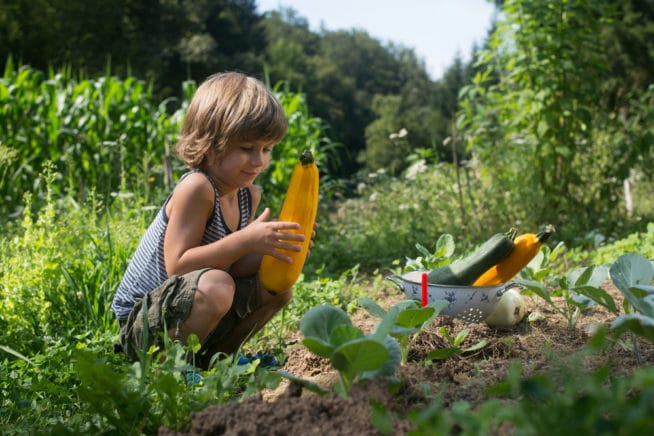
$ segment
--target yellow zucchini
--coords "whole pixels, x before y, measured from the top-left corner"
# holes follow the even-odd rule
[[[497,233],[492,236],[472,253],[465,257],[457,260],[449,264],[428,272],[428,282],[435,284],[465,286],[470,286],[481,275],[489,268],[508,256],[513,249],[514,245],[513,240],[515,236],[515,230],[511,229],[505,234]]]
[[[308,252],[316,218],[318,204],[319,172],[311,152],[307,149],[302,155],[299,162],[294,169],[279,217],[279,221],[298,222],[301,228],[290,232],[303,234],[306,238],[301,244],[301,252],[291,251],[285,252],[293,259],[290,264],[268,255],[263,256],[259,272],[259,279],[264,288],[275,293],[282,293],[290,290],[297,280],[303,268]]]
[[[514,247],[510,254],[504,259],[483,273],[473,284],[473,286],[489,286],[504,283],[511,279],[517,274],[536,256],[544,242],[548,239],[555,230],[553,225],[549,225],[542,231],[537,234],[531,233],[522,234],[517,237],[514,242]]]

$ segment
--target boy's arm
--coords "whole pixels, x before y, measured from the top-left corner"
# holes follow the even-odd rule
[[[241,258],[247,257],[248,261],[244,260],[244,265],[238,266],[237,270],[243,268],[253,261],[253,255],[270,254],[287,262],[291,259],[279,250],[290,250],[299,251],[300,247],[296,243],[304,240],[303,235],[287,233],[286,230],[296,229],[300,226],[295,223],[269,221],[269,210],[265,211],[246,227],[210,244],[200,245],[206,224],[213,210],[213,189],[203,176],[195,177],[191,174],[175,190],[167,208],[169,222],[164,241],[164,253],[168,275],[175,274],[179,275],[195,270],[207,267],[224,269],[231,266]],[[253,211],[255,203],[253,198]]]

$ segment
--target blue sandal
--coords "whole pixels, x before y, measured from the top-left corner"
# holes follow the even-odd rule
[[[256,360],[260,360],[259,366],[266,368],[271,368],[280,366],[276,358],[272,353],[264,352],[259,352],[252,355],[253,354],[242,355],[240,352],[236,358],[237,362],[237,365],[244,365],[252,362]]]

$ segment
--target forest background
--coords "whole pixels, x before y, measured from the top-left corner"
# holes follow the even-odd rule
[[[27,65],[44,72],[65,68],[69,77],[93,78],[105,75],[143,80],[152,93],[152,103],[165,102],[168,114],[180,108],[185,97],[182,84],[190,80],[197,83],[216,71],[238,69],[305,97],[309,116],[318,118],[322,124],[323,173],[336,183],[325,195],[355,196],[359,181],[355,175],[381,170],[395,177],[419,160],[428,165],[453,162],[458,177],[481,177],[487,172],[494,200],[487,204],[477,188],[468,189],[470,204],[446,205],[459,211],[462,227],[480,230],[479,209],[488,209],[529,225],[555,222],[563,226],[562,239],[569,241],[594,230],[610,237],[633,213],[633,200],[624,197],[624,186],[652,179],[651,101],[653,69],[652,2],[555,2],[538,7],[530,1],[497,2],[506,20],[494,26],[483,47],[474,48],[469,65],[456,58],[440,80],[431,80],[413,50],[390,43],[384,45],[361,30],[310,31],[306,20],[290,8],[261,15],[254,0],[231,0],[180,2],[114,0],[90,5],[86,1],[0,1],[0,62]],[[26,161],[15,158],[3,175],[13,181],[3,183],[4,197],[3,216],[10,216],[24,189],[14,183]],[[39,171],[43,160],[55,157],[52,150],[40,158],[30,149],[27,157],[33,172]],[[139,148],[154,151],[153,166],[169,153],[159,144],[139,144]],[[4,147],[17,147],[4,138]],[[116,191],[117,177],[110,186]]]
[[[497,2],[498,17],[482,47],[474,48],[468,64],[456,58],[440,80],[431,80],[414,50],[391,43],[383,44],[362,30],[310,31],[306,20],[289,8],[261,15],[254,0],[209,0],[185,2],[115,0],[93,4],[77,1],[1,1],[0,23],[0,61],[5,63],[0,131],[0,212],[6,228],[25,210],[27,193],[32,212],[39,210],[48,194],[82,200],[95,192],[107,205],[119,195],[135,195],[147,204],[158,204],[184,169],[170,154],[185,107],[197,84],[215,71],[240,70],[263,79],[281,95],[295,124],[260,183],[267,190],[266,205],[278,210],[289,173],[300,149],[306,147],[318,154],[322,178],[320,219],[324,232],[309,271],[321,268],[335,274],[356,264],[371,271],[415,251],[415,243],[432,244],[440,233],[450,233],[466,245],[476,244],[489,233],[512,226],[532,231],[551,223],[557,227],[557,238],[572,247],[590,248],[645,228],[652,215],[653,140],[654,8],[652,1],[604,2]],[[49,162],[56,181],[48,186],[43,166]]]
[[[509,0],[495,2],[500,13],[482,46],[475,48],[468,63],[455,58],[441,79],[432,80],[413,50],[391,43],[383,44],[361,30],[310,31],[306,20],[290,9],[260,15],[253,0],[110,0],[99,2],[52,0],[0,0],[0,61],[5,67],[0,83],[0,344],[1,428],[38,428],[46,422],[91,425],[85,410],[102,402],[89,400],[72,355],[79,349],[92,349],[105,357],[118,330],[109,303],[138,240],[184,168],[171,154],[186,106],[198,83],[214,71],[239,70],[263,79],[278,95],[291,121],[287,137],[275,148],[273,163],[257,182],[265,188],[264,205],[279,211],[291,171],[304,147],[313,150],[321,171],[319,225],[314,248],[296,288],[293,308],[264,335],[277,335],[279,344],[307,308],[324,303],[349,306],[346,294],[365,276],[378,283],[387,271],[398,271],[407,260],[423,255],[417,245],[433,250],[441,234],[453,235],[459,256],[494,233],[512,228],[531,233],[550,223],[558,229],[550,244],[563,243],[567,251],[558,268],[613,262],[621,252],[632,251],[653,259],[654,187],[654,2],[650,0],[605,1],[577,0]],[[194,404],[180,400],[186,411]]]

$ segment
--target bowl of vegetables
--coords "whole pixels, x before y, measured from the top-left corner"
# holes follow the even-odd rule
[[[439,314],[456,318],[460,318],[469,323],[475,323],[483,321],[491,315],[504,294],[512,289],[522,287],[517,282],[508,282],[497,285],[485,286],[468,286],[446,285],[431,283],[426,283],[426,296],[427,303],[438,300],[448,301],[448,305]],[[428,271],[412,271],[401,275],[392,274],[386,277],[403,291],[409,299],[423,300],[423,274]]]
[[[392,274],[386,278],[394,283],[410,298],[429,302],[437,300],[445,300],[449,305],[439,313],[443,315],[460,318],[470,323],[484,321],[493,326],[506,327],[514,325],[524,317],[525,309],[523,300],[516,288],[523,286],[511,280],[538,252],[543,244],[555,230],[551,224],[539,233],[525,233],[516,237],[517,231],[512,228],[508,232],[494,234],[469,255],[433,270],[425,271],[416,270],[400,275]]]

